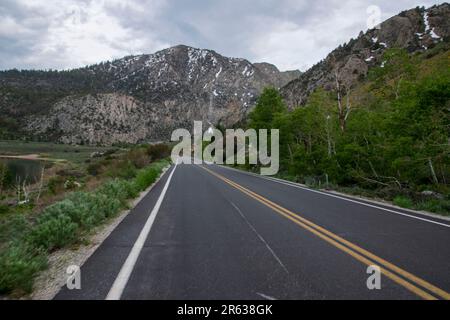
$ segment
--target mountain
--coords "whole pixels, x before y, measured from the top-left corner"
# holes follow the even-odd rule
[[[66,71],[22,71],[12,70],[0,72],[0,110],[7,118],[2,121],[13,130],[20,130],[41,139],[70,143],[111,144],[117,142],[132,143],[168,139],[172,130],[179,127],[190,128],[194,120],[202,120],[212,124],[231,125],[242,119],[254,104],[257,97],[264,87],[271,86],[280,87],[299,76],[300,71],[281,72],[273,65],[266,63],[251,63],[244,59],[225,57],[211,50],[199,49],[180,45],[151,54],[132,56],[83,68]]]
[[[131,56],[78,69],[62,71],[24,71],[12,70],[0,72],[0,138],[16,138],[26,135],[35,139],[57,141],[67,143],[112,144],[118,142],[134,143],[148,141],[167,140],[174,128],[191,128],[193,120],[201,120],[214,125],[230,126],[244,119],[255,103],[264,86],[278,87],[290,108],[304,105],[310,94],[318,88],[335,91],[338,83],[342,95],[349,93],[365,79],[370,69],[385,65],[387,49],[402,48],[411,53],[429,52],[435,46],[448,43],[450,38],[450,4],[444,3],[427,9],[419,7],[405,11],[381,23],[379,28],[371,29],[332,51],[326,58],[303,73],[296,71],[281,72],[273,65],[266,63],[251,63],[244,59],[225,57],[211,50],[199,49],[181,45],[150,54]]]
[[[383,65],[384,61],[383,55],[388,48],[404,48],[410,53],[427,51],[440,42],[448,42],[450,38],[450,6],[447,2],[427,9],[417,7],[403,12],[381,23],[379,28],[369,30],[365,33],[361,32],[358,37],[332,51],[326,58],[318,63],[282,88],[281,92],[290,108],[305,104],[308,97],[315,89],[321,87],[327,90],[336,90],[336,78],[341,88],[346,91],[352,90],[355,85],[366,77],[369,69],[375,66]]]

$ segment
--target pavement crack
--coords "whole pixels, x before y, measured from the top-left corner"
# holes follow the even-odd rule
[[[289,274],[288,270],[281,260],[263,237],[258,232],[254,226],[252,225],[239,208],[233,202],[229,201],[231,204],[240,215],[249,227],[256,235],[258,238],[265,246],[274,258],[286,273]]]

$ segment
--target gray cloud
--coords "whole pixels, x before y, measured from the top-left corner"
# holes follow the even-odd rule
[[[367,8],[372,4],[380,7],[383,20],[402,11],[419,5],[429,6],[441,2],[430,0],[417,1],[413,0],[372,0],[368,1],[352,0],[319,0],[315,1],[297,0],[77,0],[50,0],[46,1],[22,0],[2,0],[0,4],[0,69],[18,68],[59,69],[72,68],[133,54],[150,53],[177,44],[182,44],[211,49],[228,56],[247,58],[252,62],[265,61],[273,63],[283,70],[296,68],[304,70],[325,57],[327,53],[337,46],[358,35],[360,30],[366,30]]]

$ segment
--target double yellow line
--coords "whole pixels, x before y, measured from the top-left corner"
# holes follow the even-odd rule
[[[450,300],[450,294],[443,290],[416,276],[402,269],[383,259],[356,245],[312,222],[275,203],[252,191],[228,179],[223,176],[204,167],[201,167],[221,180],[270,208],[279,214],[290,220],[296,224],[309,231],[335,247],[348,254],[357,260],[368,266],[375,265],[379,266],[381,271],[385,276],[422,298],[428,300],[436,300],[441,297],[446,300]]]

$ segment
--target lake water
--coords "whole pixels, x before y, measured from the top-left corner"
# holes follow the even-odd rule
[[[44,165],[43,161],[34,160],[16,159],[10,159],[0,158],[0,163],[3,163],[7,165],[9,171],[12,175],[14,181],[16,181],[16,176],[20,177],[22,182],[26,178],[28,184],[37,182],[40,178],[42,168]]]

